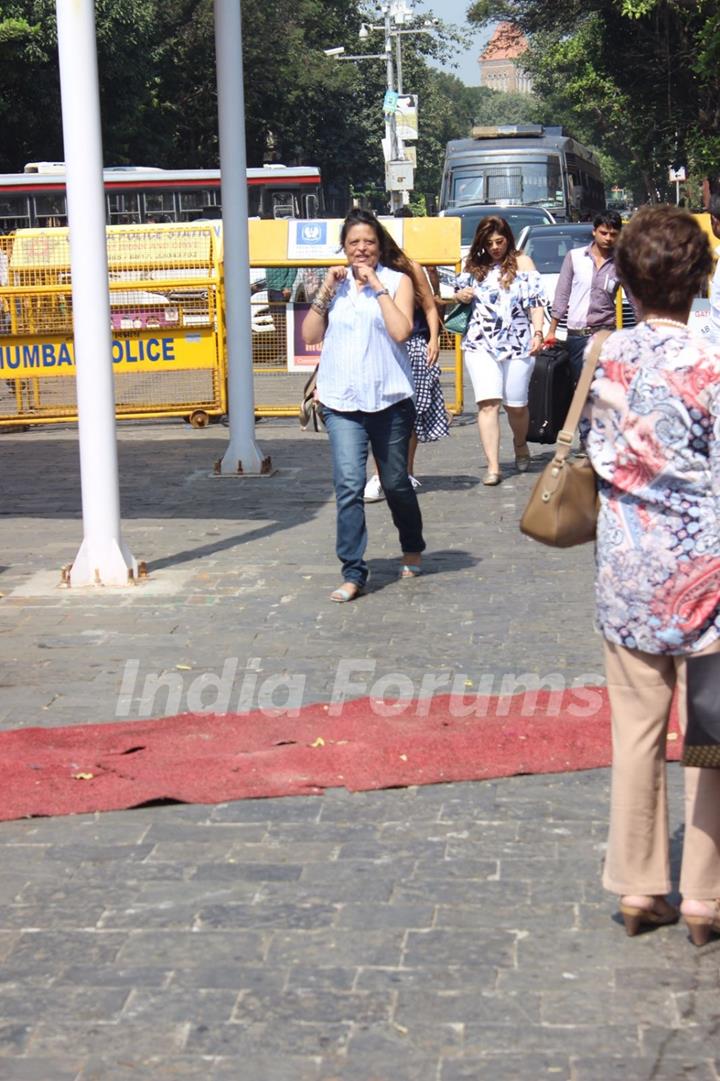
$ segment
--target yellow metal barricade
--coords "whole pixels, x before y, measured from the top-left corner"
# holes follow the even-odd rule
[[[187,225],[110,226],[107,230],[107,242],[112,334],[112,357],[117,417],[125,418],[183,416],[199,427],[226,411],[225,359],[220,311],[222,274],[218,234],[210,222]],[[0,241],[0,425],[47,423],[77,419],[69,238],[67,229],[23,230]]]
[[[266,289],[252,295],[252,335],[255,411],[259,416],[285,416],[297,414],[303,386],[319,357],[319,347],[303,352],[307,355],[295,356],[300,335],[300,326],[308,305],[294,299],[288,302],[273,302],[268,299]],[[272,221],[253,221],[249,223],[250,263],[253,268],[294,267],[298,270],[316,268],[323,272],[327,266],[345,263],[345,257],[339,247],[339,233],[342,222],[338,220],[306,224],[325,229],[327,240],[336,239],[332,252],[317,260],[306,256],[289,258],[292,247],[290,231],[303,224],[288,220]],[[460,218],[438,218],[396,219],[382,223],[393,233],[407,255],[423,265],[459,267],[460,249]],[[441,340],[440,371],[446,405],[449,411],[458,415],[463,410],[463,376],[460,338],[442,331]],[[299,288],[297,280],[293,287],[293,297],[297,296]]]
[[[198,427],[227,409],[226,347],[224,314],[226,303],[247,302],[247,298],[224,297],[221,223],[108,226],[107,235],[116,415],[125,419],[182,416]],[[10,237],[0,237],[0,426],[77,420],[69,238],[67,229],[22,230]],[[255,411],[260,416],[295,416],[304,383],[317,360],[318,347],[299,360],[295,354],[306,306],[295,300],[288,303],[269,302],[265,289],[250,294]],[[460,247],[459,218],[396,219],[386,223],[410,257],[427,266],[458,266]],[[326,247],[324,258],[289,258],[289,230],[299,223],[281,221],[250,221],[250,259],[252,268],[288,267],[320,269],[345,260],[337,242]],[[458,338],[443,332],[441,339],[441,375],[447,408],[454,413],[462,412],[462,362]],[[338,240],[341,221],[318,223]]]

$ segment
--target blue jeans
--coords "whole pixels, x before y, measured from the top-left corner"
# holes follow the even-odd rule
[[[584,352],[590,340],[590,336],[568,335],[566,343],[568,350],[569,360],[573,383],[573,387],[577,386],[582,370],[584,358]]]
[[[364,496],[368,451],[371,447],[378,466],[380,480],[398,533],[403,553],[420,553],[426,548],[422,533],[422,519],[416,495],[408,477],[407,466],[408,446],[415,419],[415,410],[412,400],[408,398],[379,412],[342,412],[323,406],[322,415],[330,441],[337,514],[336,553],[342,564],[343,580],[363,586],[369,574],[364,557],[367,541]]]

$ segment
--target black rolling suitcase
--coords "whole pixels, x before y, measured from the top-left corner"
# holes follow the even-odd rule
[[[554,444],[566,418],[574,390],[568,352],[564,343],[559,343],[540,352],[536,357],[534,370],[530,381],[528,397],[529,421],[528,441],[544,444]]]

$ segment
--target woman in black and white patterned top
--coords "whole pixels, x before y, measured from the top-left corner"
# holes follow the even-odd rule
[[[477,404],[480,439],[487,458],[487,471],[483,478],[483,485],[497,485],[502,479],[499,461],[500,436],[499,417],[500,403],[504,403],[513,436],[517,469],[522,472],[528,470],[530,458],[526,440],[528,427],[528,387],[534,364],[534,354],[541,350],[545,299],[541,278],[530,258],[516,251],[512,230],[504,218],[492,216],[482,220],[476,232],[462,273],[455,280],[455,299],[462,303],[472,303],[471,317],[462,344],[466,368],[471,379]]]

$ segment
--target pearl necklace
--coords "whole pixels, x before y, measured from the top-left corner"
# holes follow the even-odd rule
[[[679,328],[683,330],[687,330],[687,324],[683,322],[667,318],[657,317],[650,317],[645,319],[645,323],[652,325],[661,325],[671,327]]]

